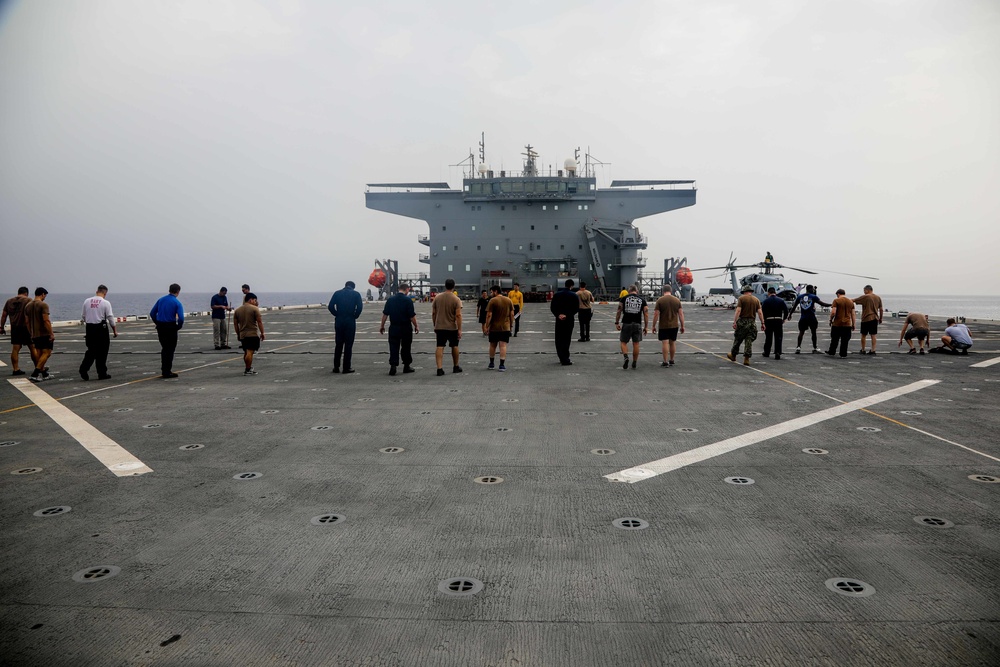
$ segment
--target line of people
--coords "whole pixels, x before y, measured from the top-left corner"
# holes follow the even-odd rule
[[[884,310],[881,298],[875,294],[871,285],[866,285],[862,295],[853,299],[846,297],[846,290],[838,289],[833,303],[826,303],[817,296],[815,287],[809,284],[789,309],[785,301],[776,295],[775,288],[768,288],[768,296],[762,303],[752,294],[753,288],[747,284],[737,302],[733,319],[734,343],[727,357],[735,363],[741,344],[743,348],[743,365],[750,365],[752,346],[758,335],[757,320],[765,336],[763,356],[769,357],[773,346],[775,360],[780,360],[782,352],[783,322],[790,321],[797,308],[801,312],[798,328],[798,338],[795,353],[800,355],[802,341],[806,331],[811,333],[813,353],[819,353],[817,334],[818,323],[817,306],[829,307],[830,343],[826,355],[846,357],[848,345],[853,333],[857,328],[856,305],[862,305],[860,329],[861,339],[860,355],[876,355],[878,326],[883,323]],[[904,322],[898,346],[906,339],[910,354],[917,354],[912,339],[917,337],[920,354],[924,354],[925,340],[929,348],[930,338],[929,318],[922,313],[910,313]],[[954,318],[949,318],[941,346],[928,351],[967,354],[972,345],[972,337],[966,325],[957,323]],[[871,346],[866,345],[870,336]]]
[[[799,355],[805,332],[811,333],[813,353],[817,353],[818,306],[830,307],[831,342],[826,355],[846,357],[848,344],[857,326],[855,305],[861,305],[861,354],[876,354],[878,327],[884,319],[883,303],[868,284],[862,296],[850,300],[841,288],[831,304],[817,297],[816,288],[809,284],[790,309],[771,287],[762,303],[747,285],[736,305],[733,321],[734,343],[727,357],[734,362],[742,344],[745,365],[749,365],[759,328],[765,333],[763,357],[782,358],[783,324],[800,311],[796,351]],[[0,316],[0,335],[6,335],[5,324],[10,319],[12,376],[26,375],[19,365],[20,348],[28,346],[34,368],[29,379],[37,383],[49,378],[47,363],[53,351],[55,338],[44,287],[38,287],[32,300],[27,287],[20,287],[16,296],[7,300]],[[244,375],[257,375],[252,359],[266,337],[258,297],[243,283],[243,304],[233,309],[225,286],[210,300],[215,350],[229,350],[226,316],[232,314],[233,328],[244,354]],[[507,348],[511,338],[517,336],[524,300],[517,284],[505,295],[499,286],[491,287],[491,296],[477,303],[477,319],[489,343],[489,369],[506,370]],[[107,366],[111,338],[119,336],[106,285],[102,285],[84,302],[81,320],[85,325],[86,352],[78,372],[86,382],[95,364],[99,380],[111,379]],[[570,350],[576,320],[580,320],[580,342],[588,342],[595,298],[582,281],[578,290],[571,278],[553,296],[549,307],[555,319],[555,349],[561,365],[572,365]],[[401,360],[404,373],[413,373],[412,339],[419,330],[409,285],[401,284],[398,293],[385,301],[379,332],[388,335],[390,375],[395,375]],[[455,292],[455,280],[448,278],[444,291],[432,301],[431,319],[435,335],[436,375],[445,376],[443,365],[445,347],[451,347],[452,373],[461,373],[459,345],[462,337],[462,300]],[[332,295],[328,308],[334,318],[335,344],[333,373],[354,373],[351,363],[357,323],[365,305],[352,280]],[[637,366],[642,337],[650,331],[649,305],[633,284],[620,297],[615,319],[625,371]],[[922,313],[909,313],[902,326],[898,346],[905,341],[911,354],[934,352],[967,353],[974,343],[968,327],[949,317],[940,348],[930,349],[930,319]],[[184,309],[179,297],[181,287],[174,283],[149,311],[161,348],[161,378],[176,378],[172,368],[180,330],[184,324]],[[662,368],[675,365],[677,335],[685,333],[682,303],[667,284],[654,307],[652,331],[661,343]]]

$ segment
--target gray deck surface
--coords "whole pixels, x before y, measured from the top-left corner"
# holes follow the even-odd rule
[[[847,359],[794,353],[794,323],[787,326],[783,359],[763,359],[761,334],[750,369],[727,361],[732,312],[690,306],[675,368],[659,368],[659,342],[647,338],[637,370],[622,371],[611,305],[597,308],[591,343],[573,343],[574,366],[557,365],[547,304],[529,304],[505,374],[486,371],[486,341],[469,321],[462,343],[464,374],[435,377],[427,305],[418,305],[417,373],[389,378],[385,339],[377,334],[380,304],[368,304],[359,324],[353,376],[332,375],[332,320],[324,309],[265,312],[266,338],[255,377],[243,377],[239,353],[212,350],[209,319],[191,319],[180,335],[175,380],[161,381],[155,331],[146,323],[125,324],[112,345],[111,381],[81,382],[76,372],[84,347],[80,329],[58,330],[51,380],[38,386],[154,470],[141,476],[117,477],[9,382],[0,382],[0,441],[18,443],[0,448],[0,664],[21,665],[996,665],[1000,662],[1000,483],[970,480],[970,475],[1000,477],[1000,366],[969,367],[1000,355],[1000,326],[975,324],[975,352],[967,357],[897,353],[899,320],[885,320],[876,357],[860,357],[856,333]],[[604,476],[929,378],[940,383],[636,483],[611,482]],[[458,576],[479,579],[485,588],[462,598],[439,592],[440,581]],[[867,583],[876,590],[870,597],[846,597],[825,586],[837,576]],[[73,574],[102,564],[121,567],[118,576],[77,584]],[[627,516],[649,522],[645,530],[621,530],[611,523]],[[933,527],[914,521],[920,515],[946,519],[953,527]],[[340,513],[344,521],[314,526],[312,517]],[[38,517],[34,511],[70,505],[69,513]],[[754,479],[752,486],[725,483],[734,475]],[[502,476],[500,484],[478,484],[479,476]],[[259,479],[234,480],[242,472],[262,472]],[[27,467],[43,468],[37,474],[11,475]]]

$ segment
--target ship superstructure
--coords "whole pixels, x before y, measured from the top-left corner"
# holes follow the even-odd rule
[[[696,204],[696,185],[694,180],[615,180],[606,188],[599,188],[589,153],[582,174],[578,173],[578,151],[560,169],[543,174],[538,168],[538,154],[528,145],[521,172],[492,171],[471,154],[460,191],[443,182],[369,183],[366,195],[366,207],[428,222],[428,234],[419,234],[417,240],[428,248],[419,260],[430,265],[430,284],[439,287],[448,276],[454,278],[461,293],[477,292],[494,283],[506,287],[518,281],[526,292],[549,292],[567,279],[584,280],[596,291],[616,296],[622,286],[635,283],[647,261],[640,252],[648,246],[645,238],[632,223],[636,219]]]

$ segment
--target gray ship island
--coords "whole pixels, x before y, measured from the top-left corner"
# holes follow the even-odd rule
[[[451,189],[447,183],[416,182],[367,184],[366,207],[428,222],[428,233],[418,235],[418,241],[428,247],[428,252],[420,255],[420,261],[429,264],[430,289],[440,291],[446,277],[455,279],[458,293],[474,295],[494,284],[508,289],[518,281],[525,293],[543,295],[559,288],[566,279],[584,280],[598,296],[617,295],[622,287],[637,283],[641,269],[648,264],[640,252],[648,244],[632,221],[696,204],[696,185],[694,180],[614,180],[607,189],[598,187],[594,163],[589,153],[585,155],[583,174],[578,174],[579,154],[565,160],[562,169],[543,173],[538,164],[538,153],[529,145],[525,147],[523,169],[517,173],[495,172],[482,162],[476,165],[474,153],[465,161],[469,168],[460,190]],[[484,144],[480,143],[480,156],[484,156]]]
[[[900,354],[894,344],[901,321],[887,317],[876,356],[859,355],[856,335],[847,358],[786,352],[779,361],[755,353],[751,367],[730,363],[732,310],[688,306],[675,367],[660,367],[659,342],[647,337],[636,369],[622,370],[612,304],[596,306],[590,343],[573,343],[573,367],[558,365],[548,303],[527,303],[503,373],[487,371],[487,344],[466,304],[461,373],[435,377],[429,303],[417,303],[416,373],[390,378],[380,304],[367,303],[358,323],[353,375],[332,375],[333,323],[325,306],[264,310],[267,339],[255,360],[258,376],[244,376],[238,351],[213,350],[211,321],[191,316],[180,334],[173,379],[159,379],[159,344],[149,322],[122,322],[112,346],[108,381],[81,381],[77,372],[85,347],[80,327],[58,328],[48,381],[34,384],[8,373],[0,385],[0,665],[384,666],[840,665],[997,665],[1000,657],[1000,417],[1000,326],[971,322],[975,343],[968,356]],[[693,187],[597,186],[586,176],[488,175],[466,178],[461,192],[434,185],[426,192],[368,193],[368,206],[429,221],[430,288],[452,274],[469,291],[489,280],[517,280],[541,293],[567,277],[592,278],[611,294],[635,274],[640,237],[631,222],[639,216],[695,203]],[[940,337],[944,321],[934,313],[931,334]]]

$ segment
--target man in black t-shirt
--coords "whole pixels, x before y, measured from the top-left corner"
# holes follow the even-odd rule
[[[648,307],[646,301],[638,293],[638,289],[635,285],[631,285],[626,296],[621,298],[616,315],[616,327],[620,332],[620,347],[624,358],[623,369],[628,369],[629,363],[627,346],[628,342],[632,341],[632,355],[631,368],[635,369],[639,354],[642,337],[648,330]]]

